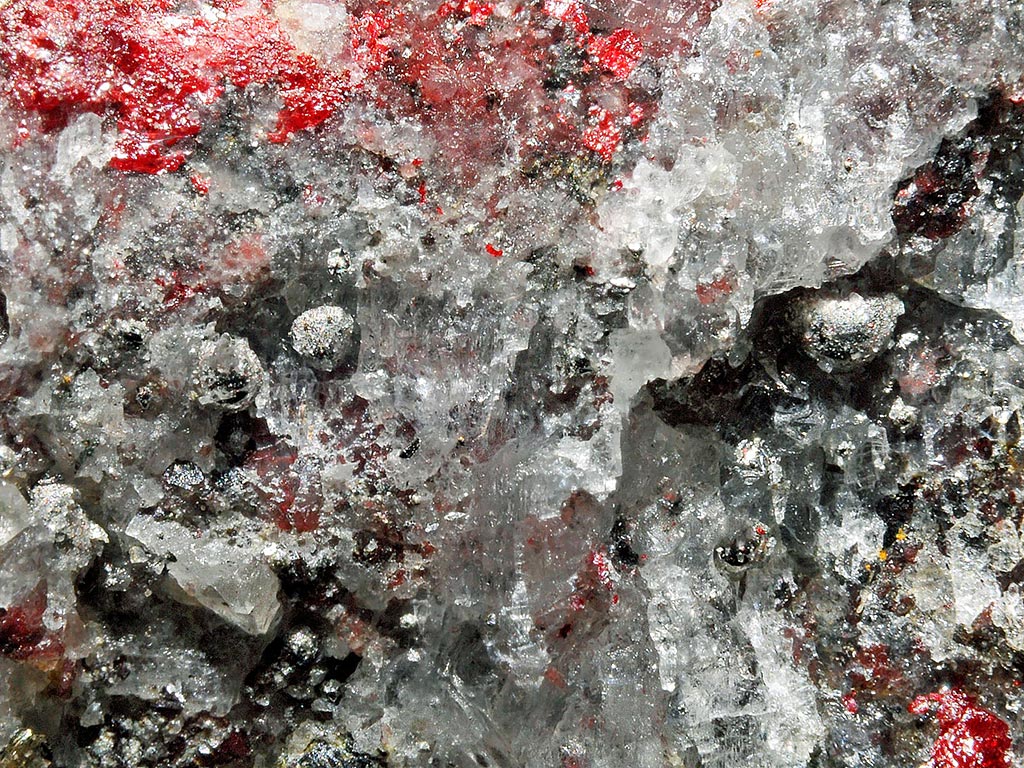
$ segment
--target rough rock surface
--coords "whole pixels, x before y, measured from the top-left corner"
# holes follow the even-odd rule
[[[405,768],[737,768],[1021,768],[1024,754],[1024,5],[1006,0],[0,0],[0,768]]]

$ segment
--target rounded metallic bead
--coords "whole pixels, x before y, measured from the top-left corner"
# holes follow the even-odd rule
[[[797,300],[792,309],[791,320],[805,352],[826,372],[848,372],[874,359],[891,345],[897,323],[904,310],[903,301],[891,294],[866,297],[854,292],[844,296],[817,294]]]
[[[765,562],[774,550],[775,542],[766,525],[756,522],[743,528],[717,546],[714,551],[714,559],[716,564],[722,571],[731,575],[740,575],[744,572]]]
[[[325,370],[331,370],[339,365],[351,350],[355,325],[352,316],[343,308],[332,305],[322,305],[302,313],[293,322],[290,333],[291,342],[294,350],[312,365]]]

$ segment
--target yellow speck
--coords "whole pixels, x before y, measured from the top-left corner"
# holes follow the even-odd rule
[[[888,559],[888,552],[884,549],[880,549],[878,553],[878,559],[883,562]]]
[[[872,566],[871,563],[866,563],[865,562],[864,567],[866,571],[870,571],[872,570]]]
[[[902,527],[896,533],[895,537],[897,541],[904,541],[907,537],[907,535]]]
[[[63,374],[62,379],[63,383],[66,385],[71,384],[74,379],[72,378],[74,377],[69,374]]]
[[[762,54],[764,52],[760,49],[756,49],[753,53],[754,57],[760,57]]]

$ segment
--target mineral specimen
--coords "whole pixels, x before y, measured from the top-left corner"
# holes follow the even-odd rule
[[[206,341],[199,351],[198,362],[194,376],[195,397],[200,404],[231,410],[244,410],[252,404],[260,390],[264,373],[261,362],[245,340],[224,335],[215,341]]]
[[[294,350],[320,368],[332,369],[340,363],[349,352],[354,326],[352,317],[341,307],[325,305],[308,310],[297,317],[291,327],[291,340]]]
[[[0,0],[0,768],[1024,768],[1024,5],[1009,0]]]
[[[904,309],[901,301],[894,296],[873,296],[865,298],[855,292],[842,298],[819,295],[800,302],[796,305],[794,321],[802,344],[807,353],[826,371],[847,371],[873,359],[891,345],[897,322]]]
[[[724,570],[730,573],[740,573],[759,564],[769,556],[774,548],[775,542],[774,538],[770,537],[766,526],[761,523],[756,523],[750,526],[746,527],[737,534],[715,548],[714,553],[716,563]]]

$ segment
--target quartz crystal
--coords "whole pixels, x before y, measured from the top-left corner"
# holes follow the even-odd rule
[[[1005,0],[0,0],[0,768],[1024,768],[1024,3]]]

